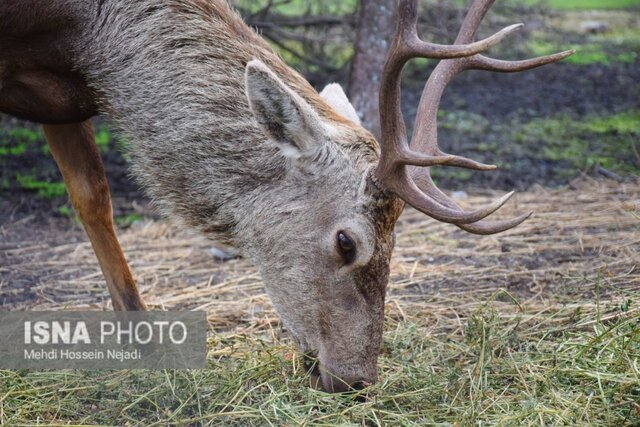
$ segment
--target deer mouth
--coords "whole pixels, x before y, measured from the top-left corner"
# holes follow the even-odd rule
[[[308,352],[303,354],[303,361],[306,372],[310,375],[310,386],[312,389],[324,391],[322,385],[321,377],[320,362],[317,356],[317,352]]]
[[[308,352],[303,355],[303,361],[305,369],[309,376],[310,388],[329,393],[355,393],[355,400],[359,402],[365,402],[367,398],[366,392],[362,393],[362,390],[366,389],[371,383],[364,381],[358,381],[352,384],[347,384],[343,381],[330,373],[322,366],[316,352]]]

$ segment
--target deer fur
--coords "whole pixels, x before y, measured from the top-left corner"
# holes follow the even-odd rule
[[[133,171],[163,214],[218,241],[232,245],[257,266],[276,309],[303,352],[319,357],[322,389],[339,392],[356,383],[373,383],[376,378],[376,363],[382,336],[384,304],[395,222],[403,207],[402,201],[379,190],[370,176],[379,154],[378,144],[370,133],[358,125],[360,120],[339,86],[331,86],[320,96],[303,77],[284,63],[261,37],[251,30],[224,0],[103,0],[94,2],[70,0],[5,0],[0,7],[0,111],[45,124],[50,144],[82,137],[54,125],[85,122],[95,114],[106,114],[130,144]],[[346,231],[358,247],[354,262],[346,266],[336,249],[336,233]],[[69,187],[74,180],[73,161],[64,172],[64,162],[56,157]],[[90,190],[74,204],[75,208],[96,202]],[[118,300],[121,308],[144,308],[143,303],[127,305],[137,294]],[[90,218],[93,214],[89,208],[81,217],[91,238]],[[110,206],[100,219],[103,228],[110,228]],[[115,261],[101,264],[106,276]],[[91,241],[100,247],[100,236]]]

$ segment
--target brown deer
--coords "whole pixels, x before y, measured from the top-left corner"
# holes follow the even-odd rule
[[[483,219],[505,204],[511,193],[486,207],[466,212],[434,185],[427,168],[440,164],[486,171],[495,167],[445,153],[438,148],[436,118],[442,91],[453,76],[464,70],[519,71],[564,59],[570,52],[517,62],[500,61],[479,55],[521,27],[513,25],[483,40],[474,42],[475,32],[493,0],[474,0],[454,45],[436,45],[420,40],[416,32],[417,0],[400,0],[397,30],[383,74],[380,95],[382,144],[358,124],[358,118],[339,86],[331,85],[320,95],[296,72],[287,66],[267,43],[246,25],[224,0],[3,0],[0,4],[0,111],[43,124],[49,145],[99,261],[116,310],[142,310],[146,309],[114,232],[109,190],[89,119],[99,113],[109,116],[131,144],[134,171],[162,211],[183,224],[237,248],[257,265],[273,304],[303,353],[318,358],[318,386],[327,391],[358,389],[375,382],[377,359],[382,337],[384,304],[396,220],[407,203],[431,217],[479,234],[497,233],[520,224],[529,214],[505,221],[487,222]],[[415,57],[442,59],[426,84],[410,145],[400,109],[400,74],[406,62]]]

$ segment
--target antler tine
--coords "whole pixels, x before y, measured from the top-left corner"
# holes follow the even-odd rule
[[[508,73],[524,71],[560,61],[575,53],[573,49],[554,54],[525,60],[515,61],[509,61],[493,59],[482,55],[478,55],[471,57],[466,65],[465,69],[473,69]]]
[[[406,167],[396,170],[397,176],[387,182],[385,189],[401,196],[404,201],[424,213],[439,221],[456,224],[455,225],[476,223],[497,210],[501,207],[513,196],[514,192],[508,193],[492,203],[486,206],[473,211],[467,212],[463,211],[455,203],[446,201],[443,204],[440,197],[432,197],[431,192],[422,192],[413,179],[409,176]],[[445,199],[447,198],[442,194]]]
[[[428,48],[422,46],[423,42],[417,39],[416,25],[417,19],[416,0],[400,0],[398,28],[383,74],[380,98],[380,105],[383,140],[382,155],[375,175],[385,189],[391,191],[422,212],[438,220],[453,223],[467,231],[478,234],[490,234],[503,231],[519,224],[531,215],[527,214],[507,221],[487,222],[479,220],[492,213],[506,202],[512,193],[485,207],[472,212],[466,212],[437,188],[430,177],[428,167],[436,165],[447,165],[479,170],[493,170],[496,166],[483,164],[470,159],[445,153],[437,145],[437,117],[440,101],[445,88],[454,76],[469,68],[506,72],[521,71],[561,60],[574,52],[568,51],[543,57],[520,61],[500,61],[477,54],[459,55],[451,59],[444,55],[429,55],[427,51],[438,45],[432,45]],[[446,58],[438,64],[426,83],[418,108],[411,148],[408,146],[405,126],[399,106],[400,94],[399,76],[404,65],[411,57]],[[454,45],[458,47],[464,46],[469,50],[480,42],[473,42],[478,27],[495,0],[475,0],[465,18]],[[484,41],[486,48],[494,45],[493,41],[502,39],[523,26],[516,23]]]
[[[473,40],[480,25],[486,14],[496,0],[474,0],[467,13],[454,43],[455,45],[468,44],[467,40]]]
[[[517,226],[529,218],[534,212],[529,212],[514,218],[500,221],[487,221],[483,220],[468,224],[454,224],[458,227],[470,233],[481,235],[488,235],[502,232]],[[427,174],[423,174],[416,178],[416,185],[420,188],[428,188],[424,191],[431,196],[434,200],[450,209],[463,211],[462,209],[454,200],[449,198],[439,189],[433,183],[431,177]],[[427,184],[431,181],[431,185]]]
[[[399,0],[398,25],[382,75],[379,103],[381,115],[381,125],[383,141],[381,158],[375,175],[384,186],[391,176],[399,176],[399,169],[403,169],[405,165],[413,165],[425,167],[443,164],[480,170],[495,169],[494,165],[487,165],[461,157],[449,155],[433,155],[417,153],[409,149],[406,128],[400,106],[400,75],[407,61],[416,57],[439,58],[459,58],[474,55],[491,47],[521,27],[521,25],[512,25],[481,41],[464,45],[440,45],[421,41],[417,33],[417,8],[418,0]],[[466,214],[457,216],[457,220],[467,222],[470,217],[476,217],[476,215]],[[441,217],[452,223],[455,216],[447,215]],[[433,207],[444,208],[435,201],[435,204],[427,203]]]
[[[521,27],[517,25],[512,25],[485,39],[474,43],[455,45],[442,45],[425,42],[420,39],[417,33],[417,10],[418,0],[400,0],[398,8],[398,21],[397,28],[382,75],[382,81],[380,93],[380,109],[383,121],[382,126],[387,128],[387,134],[394,134],[393,141],[403,146],[407,146],[406,135],[406,130],[399,103],[400,84],[399,79],[402,70],[407,61],[415,57],[436,58],[454,58],[471,56],[486,50]]]
[[[398,19],[398,30],[396,34],[397,47],[399,48],[399,52],[405,56],[406,60],[417,57],[421,57],[437,59],[445,59],[465,57],[482,52],[499,43],[505,38],[522,27],[522,24],[516,24],[506,27],[489,37],[485,39],[475,42],[461,43],[457,43],[453,45],[445,45],[426,42],[420,39],[417,32],[417,23],[418,17],[417,12],[418,0],[400,0],[398,10],[399,14]]]

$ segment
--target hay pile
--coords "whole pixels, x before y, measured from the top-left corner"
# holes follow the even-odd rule
[[[627,289],[640,287],[640,183],[623,184],[582,179],[568,189],[554,190],[539,188],[518,195],[495,216],[504,217],[531,210],[535,212],[534,217],[515,229],[495,236],[473,236],[447,224],[439,223],[411,209],[407,209],[398,224],[388,304],[391,315],[397,317],[426,315],[435,320],[463,315],[488,298],[499,288],[514,294],[521,303],[547,305],[551,302],[568,304],[593,300],[593,284],[598,281],[602,297],[615,298]],[[200,309],[208,311],[211,324],[221,330],[237,327],[254,329],[277,320],[255,268],[247,260],[239,259],[223,262],[212,256],[210,241],[190,233],[177,230],[166,222],[146,222],[120,232],[120,239],[144,298],[152,309]],[[63,310],[109,309],[110,302],[97,262],[87,241],[55,244],[40,236],[34,241],[17,240],[21,237],[13,232],[9,240],[0,244],[0,301],[5,300],[4,309]],[[470,206],[482,205],[497,194],[467,196],[462,202]],[[30,278],[31,286],[16,288],[15,283],[23,283]],[[13,228],[11,223],[3,227],[6,235]]]
[[[208,369],[191,371],[0,371],[0,425],[66,424],[81,425],[470,425],[587,425],[614,426],[640,425],[640,185],[582,180],[563,190],[538,189],[518,195],[501,216],[534,209],[535,217],[518,228],[494,237],[471,236],[448,225],[437,223],[414,211],[407,211],[398,225],[397,247],[393,260],[383,347],[379,361],[380,381],[368,390],[370,399],[356,404],[351,396],[335,396],[309,389],[300,358],[287,335],[276,328],[277,320],[254,268],[243,260],[215,261],[206,240],[174,229],[166,223],[149,222],[120,233],[143,295],[153,309],[204,309],[216,331],[209,336]],[[60,239],[80,237],[79,230],[20,241],[16,237],[21,224],[0,228],[0,309],[102,309],[110,307],[98,267],[88,243],[62,243]],[[467,197],[468,205],[484,204],[492,194]],[[34,282],[30,290],[18,284]]]
[[[588,180],[580,180],[567,189],[555,190],[540,188],[519,195],[496,215],[504,217],[527,211],[534,211],[533,218],[513,230],[494,236],[473,236],[447,224],[437,222],[408,208],[397,225],[397,241],[393,259],[388,308],[394,316],[428,315],[437,318],[455,316],[486,300],[498,289],[505,289],[527,304],[548,304],[550,298],[563,303],[593,298],[594,283],[599,282],[602,295],[613,298],[626,288],[640,287],[640,185]],[[254,267],[247,260],[239,259],[223,262],[213,256],[210,241],[190,233],[178,230],[167,222],[146,222],[120,232],[120,239],[143,296],[152,309],[205,309],[216,328],[253,328],[277,320]],[[53,244],[38,237],[37,241],[6,241],[0,246],[1,274],[0,301],[12,294],[17,303],[4,305],[3,309],[57,310],[62,309],[109,309],[110,303],[98,264],[88,242]],[[461,201],[468,206],[479,206],[497,195],[492,193],[467,197]],[[23,282],[25,273],[36,282],[22,289],[16,289],[11,282]],[[16,298],[28,290],[33,298]]]

